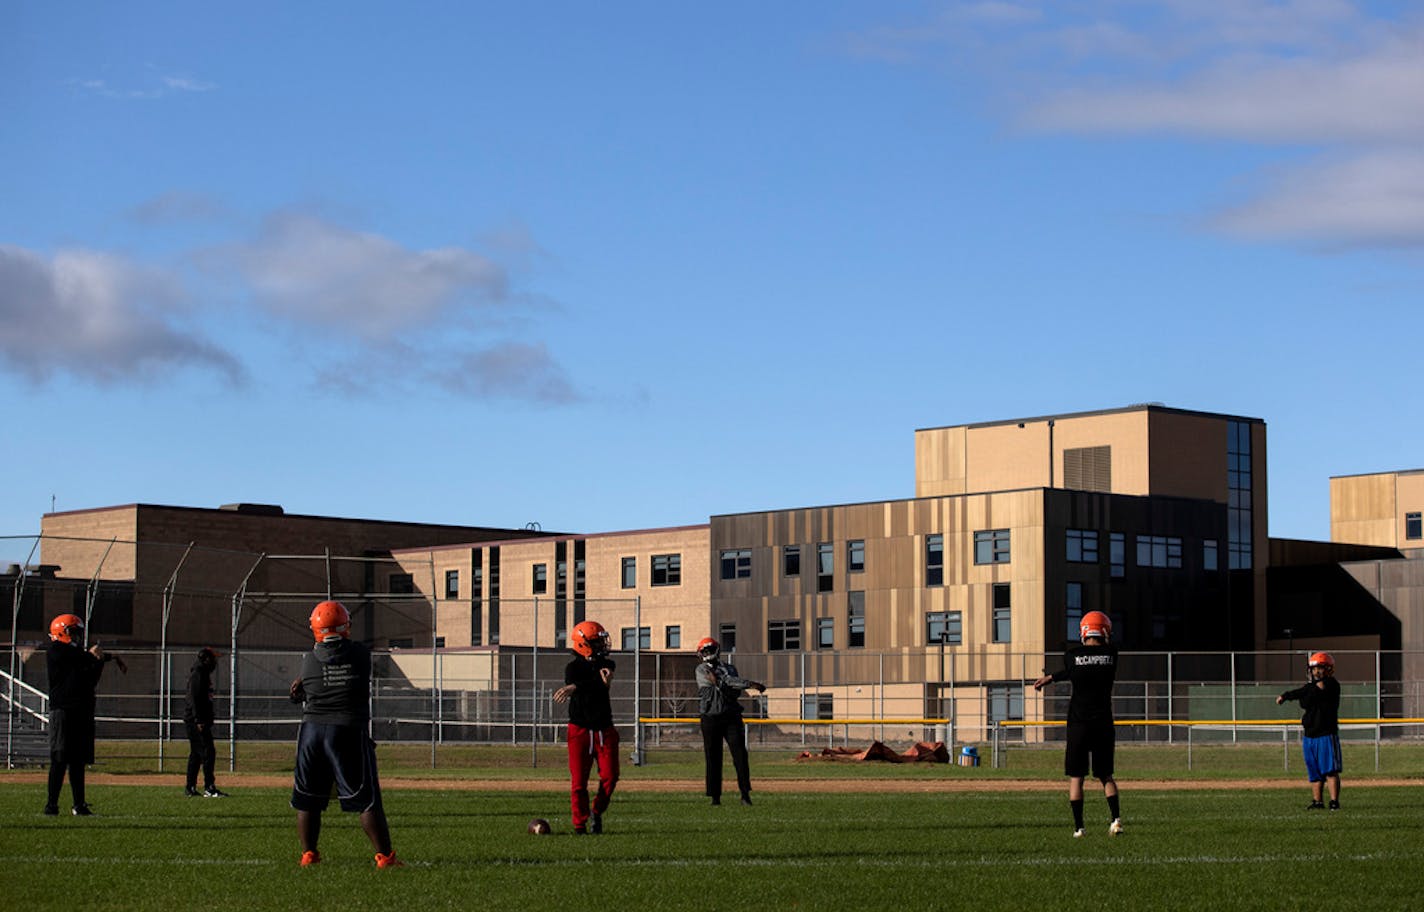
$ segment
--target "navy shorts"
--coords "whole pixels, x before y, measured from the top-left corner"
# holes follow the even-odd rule
[[[344,725],[303,721],[299,729],[291,807],[303,811],[320,811],[327,808],[333,788],[343,811],[360,813],[380,806],[380,793],[373,742],[364,725]]]
[[[1105,780],[1112,778],[1114,770],[1115,732],[1113,722],[1109,720],[1104,722],[1082,723],[1071,723],[1067,726],[1065,756],[1065,776],[1087,778],[1090,770],[1095,778]]]

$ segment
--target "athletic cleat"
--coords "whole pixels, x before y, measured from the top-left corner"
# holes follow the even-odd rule
[[[313,850],[304,852],[300,859],[299,865],[302,867],[308,867],[321,863],[321,858],[318,851]]]
[[[1082,828],[1077,828],[1073,833],[1073,837],[1075,839],[1084,837],[1086,831]]]
[[[393,851],[385,855],[378,853],[374,856],[377,869],[400,867],[406,866],[396,857],[396,853]]]
[[[749,806],[752,804],[751,798],[749,793],[743,793],[740,798],[741,804]]]
[[[1340,809],[1340,804],[1338,800],[1331,800],[1328,807],[1330,811],[1336,811]]]
[[[44,807],[43,814],[47,816],[57,816],[59,813],[59,809],[57,805],[53,804],[48,804]]]
[[[720,806],[721,802],[720,800],[720,796],[711,796],[711,806]]]
[[[1306,808],[1306,810],[1318,810],[1325,809],[1325,804],[1320,801],[1312,801]]]
[[[1108,832],[1112,836],[1122,835],[1124,829],[1120,819],[1116,818],[1111,822]]]
[[[200,797],[202,794],[195,786],[186,786],[184,790],[184,795],[189,798]]]
[[[93,811],[86,803],[84,804],[75,805],[72,809],[72,816],[93,816]]]
[[[590,833],[596,835],[602,834],[603,830],[603,824],[601,814],[596,813],[591,815],[591,820]]]
[[[207,786],[203,791],[202,796],[206,798],[220,798],[229,797],[229,795],[221,791],[215,786]]]

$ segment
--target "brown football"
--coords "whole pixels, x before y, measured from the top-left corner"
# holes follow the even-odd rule
[[[549,835],[552,831],[549,821],[541,818],[535,818],[529,822],[527,829],[528,834],[541,835]]]

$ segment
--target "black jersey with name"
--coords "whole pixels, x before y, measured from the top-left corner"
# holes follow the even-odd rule
[[[1112,695],[1117,669],[1118,651],[1116,646],[1104,644],[1086,644],[1069,650],[1064,657],[1064,667],[1052,674],[1052,681],[1057,682],[1066,680],[1073,683],[1067,718],[1068,723],[1109,722],[1113,720]]]

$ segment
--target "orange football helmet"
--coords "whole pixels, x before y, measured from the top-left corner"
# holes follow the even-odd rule
[[[587,620],[575,625],[570,636],[571,647],[574,652],[587,658],[604,655],[609,651],[609,635],[603,626],[596,622]]]
[[[73,644],[76,630],[82,637],[84,625],[83,619],[73,614],[62,614],[54,618],[50,623],[49,634],[51,640],[67,644]]]
[[[1312,673],[1317,669],[1321,670],[1322,676],[1329,676],[1333,675],[1334,669],[1334,661],[1332,656],[1327,652],[1321,651],[1311,654],[1308,660],[1308,671]]]
[[[703,638],[698,642],[696,650],[699,657],[705,661],[710,661],[716,659],[720,653],[720,643],[715,639],[709,636]]]
[[[1112,622],[1105,613],[1098,611],[1090,611],[1081,618],[1080,625],[1080,640],[1085,641],[1091,637],[1099,637],[1106,642],[1110,640],[1112,629]]]
[[[328,600],[317,604],[311,613],[310,624],[315,640],[319,643],[336,638],[349,638],[350,616],[344,605],[338,601]]]

